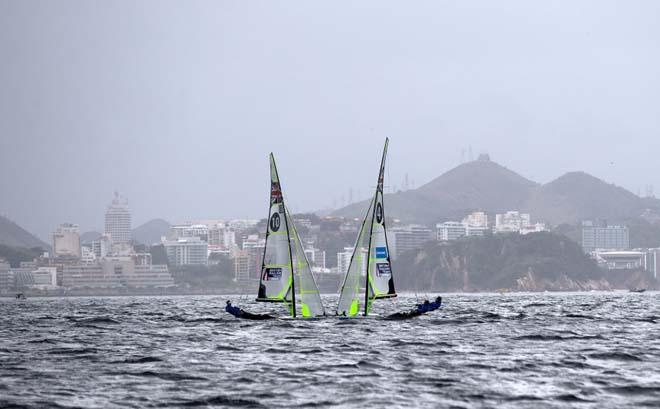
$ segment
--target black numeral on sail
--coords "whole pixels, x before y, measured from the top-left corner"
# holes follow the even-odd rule
[[[270,221],[270,225],[271,231],[276,232],[279,230],[280,226],[280,217],[278,213],[274,213],[271,218]]]
[[[376,212],[375,214],[377,223],[381,224],[382,222],[383,216],[383,212],[382,205],[379,201],[376,206]]]

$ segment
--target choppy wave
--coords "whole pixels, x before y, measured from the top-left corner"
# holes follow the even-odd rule
[[[31,299],[19,303],[8,299],[0,300],[0,408],[82,407],[227,407],[250,408],[291,407],[521,407],[655,407],[660,400],[660,379],[657,375],[660,358],[660,294],[649,292],[633,296],[625,293],[466,295],[444,295],[445,309],[408,321],[391,321],[329,318],[311,322],[287,320],[252,322],[238,320],[224,313],[224,297],[142,297]],[[376,302],[376,313],[382,315],[411,308],[417,298],[402,296],[395,302]],[[279,307],[242,300],[236,303],[248,311],[284,313]],[[336,304],[336,297],[325,297],[326,305]]]

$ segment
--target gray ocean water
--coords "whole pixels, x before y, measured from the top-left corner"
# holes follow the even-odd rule
[[[222,311],[227,297],[142,297],[1,299],[0,304],[0,408],[83,407],[126,407],[143,408],[190,407],[486,407],[660,407],[660,293],[602,293],[544,294],[444,295],[445,308],[415,320],[397,322],[373,320],[268,321],[260,322],[237,320]],[[378,304],[380,313],[404,310],[417,300],[411,295]],[[234,302],[253,312],[277,310],[278,306],[257,304],[247,297]],[[326,305],[335,305],[337,297],[324,297]]]

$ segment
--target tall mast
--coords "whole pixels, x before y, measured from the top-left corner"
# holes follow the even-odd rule
[[[372,210],[371,225],[370,224],[369,240],[367,256],[366,276],[365,287],[365,305],[364,316],[367,316],[368,312],[369,292],[369,279],[370,275],[371,253],[371,247],[375,212],[378,206],[378,193],[383,191],[384,169],[385,160],[389,141],[389,138],[386,138],[380,166],[379,175],[376,191],[373,201],[374,205]],[[383,211],[381,207],[381,212]]]
[[[285,205],[283,191],[277,170],[274,155],[271,153],[270,155],[277,180],[279,181],[281,194],[282,194],[282,205],[284,209],[284,215],[286,227],[287,235],[287,240],[289,255],[289,261],[291,272],[291,285],[292,307],[292,315],[295,319],[296,315],[295,288],[295,276],[293,266],[293,260],[290,239],[291,241],[290,234],[289,225],[287,215],[287,210]]]

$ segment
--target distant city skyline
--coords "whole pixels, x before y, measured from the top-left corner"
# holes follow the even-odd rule
[[[660,29],[655,18],[660,14],[660,3],[603,1],[533,3],[517,1],[462,3],[373,1],[356,4],[199,2],[184,8],[174,2],[109,3],[8,1],[0,3],[0,144],[0,212],[46,241],[60,223],[76,223],[82,231],[103,229],[103,214],[113,191],[119,191],[129,199],[135,227],[155,217],[174,221],[217,217],[263,218],[267,210],[269,151],[275,153],[285,194],[293,212],[312,211],[340,205],[341,197],[365,198],[374,184],[383,138],[391,137],[386,184],[400,187],[406,176],[417,188],[472,156],[488,151],[494,161],[536,182],[545,183],[569,171],[581,170],[644,196],[649,185],[660,187],[660,117],[656,114],[660,101]]]

